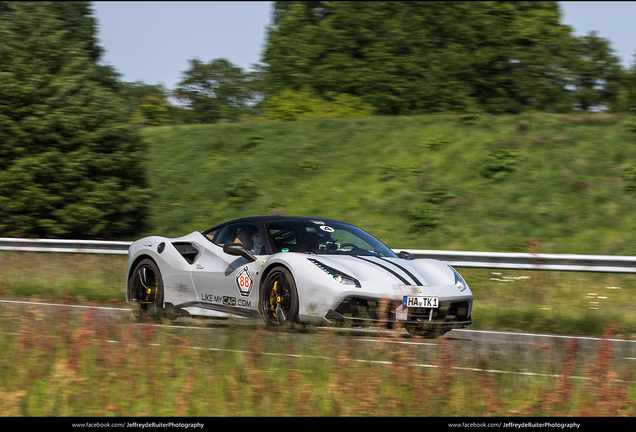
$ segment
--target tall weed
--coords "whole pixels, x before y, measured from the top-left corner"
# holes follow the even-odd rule
[[[392,337],[383,338],[371,346],[348,336],[344,339],[331,333],[304,335],[229,328],[219,332],[212,346],[197,332],[188,332],[168,327],[134,324],[98,318],[89,309],[78,319],[66,314],[50,314],[45,317],[32,310],[24,319],[16,319],[16,313],[3,309],[0,319],[0,405],[4,416],[414,416],[634,416],[634,387],[630,368],[618,367],[613,360],[611,346],[605,341],[600,344],[595,360],[582,366],[576,343],[567,346],[561,364],[545,365],[559,371],[554,377],[541,377],[497,373],[507,365],[493,357],[489,360],[483,357],[476,369],[461,366],[452,341],[442,338],[436,348],[430,348],[431,362],[422,361],[422,346],[401,343]],[[584,371],[583,381],[576,375]]]

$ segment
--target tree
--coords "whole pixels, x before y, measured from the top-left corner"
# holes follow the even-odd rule
[[[59,20],[62,28],[66,30],[63,38],[70,43],[76,43],[85,50],[89,58],[95,63],[100,59],[104,50],[98,44],[96,33],[96,21],[92,14],[92,10],[88,2],[84,1],[65,1],[61,2],[52,2],[51,6],[52,11]]]
[[[97,68],[91,40],[76,39],[79,33],[72,34],[74,27],[58,16],[60,5],[50,2],[4,2],[0,11],[0,138],[0,235],[73,238],[118,237],[134,234],[142,226],[148,206],[148,197],[142,165],[144,147],[137,127],[132,123],[121,98],[103,82],[102,70]],[[89,12],[84,1],[64,7],[65,13],[75,10],[78,16]]]
[[[522,2],[505,2],[502,8],[510,6],[508,18],[504,12],[502,24],[509,46],[507,61],[509,66],[504,75],[509,80],[509,93],[518,104],[518,111],[528,110],[566,112],[572,110],[573,102],[571,91],[567,87],[568,67],[567,60],[569,59],[572,39],[571,28],[560,23],[560,12],[557,2],[537,1],[526,1]]]
[[[320,97],[329,93],[353,95],[374,106],[380,114],[410,114],[428,112],[482,110],[495,113],[518,112],[526,110],[567,111],[574,107],[573,89],[568,86],[572,71],[570,63],[575,45],[570,28],[560,23],[560,11],[557,3],[552,1],[494,2],[414,2],[287,1],[275,3],[273,25],[269,28],[264,57],[267,73],[268,98],[288,89],[296,91],[307,88]]]
[[[621,107],[623,110],[636,111],[636,55],[634,55],[634,59],[632,64],[630,68],[623,73],[623,79],[622,81],[623,85],[620,91],[620,95],[623,103]]]
[[[189,69],[183,73],[184,77],[174,92],[175,96],[185,102],[187,106],[191,111],[191,121],[199,123],[212,123],[222,120],[236,120],[243,114],[250,112],[250,106],[258,100],[256,78],[260,75],[246,73],[239,67],[232,64],[227,59],[217,59],[204,63],[197,59],[191,59]]]
[[[605,104],[616,106],[623,73],[619,60],[613,53],[608,40],[598,37],[594,31],[586,36],[575,38],[573,46],[573,57],[571,65],[572,73],[571,84],[574,88],[577,107],[586,111],[594,107],[598,107]]]
[[[120,83],[119,95],[123,97],[126,106],[134,120],[144,125],[151,126],[156,126],[172,124],[176,122],[178,116],[176,107],[169,103],[168,98],[169,93],[162,84],[151,85],[139,81],[131,83]]]

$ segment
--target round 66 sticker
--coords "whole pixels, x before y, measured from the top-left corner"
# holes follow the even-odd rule
[[[243,296],[249,296],[250,294],[253,283],[253,279],[251,274],[249,271],[248,267],[245,267],[237,273],[236,278],[236,283],[240,293]]]

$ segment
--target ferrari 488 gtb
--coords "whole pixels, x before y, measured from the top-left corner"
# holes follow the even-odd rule
[[[329,324],[363,326],[371,324],[389,326],[400,323],[412,334],[436,336],[455,328],[462,328],[470,325],[473,297],[470,288],[458,272],[446,263],[432,259],[415,259],[405,251],[397,254],[365,231],[352,225],[334,220],[321,218],[270,215],[240,218],[178,238],[151,236],[136,241],[130,246],[125,297],[137,318],[193,316],[225,318],[232,317],[261,317],[269,327],[277,327],[295,323],[324,325]]]

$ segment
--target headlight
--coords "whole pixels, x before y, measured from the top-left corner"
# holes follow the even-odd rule
[[[455,277],[455,285],[461,293],[468,289],[468,285],[462,277],[453,267],[449,265],[449,269],[450,267],[453,272]]]
[[[333,278],[338,282],[347,285],[358,286],[359,288],[359,282],[355,279],[351,277],[341,274],[338,275]]]
[[[361,287],[361,286],[358,280],[336,269],[326,265],[317,260],[313,259],[309,259],[311,262],[331,276],[338,282],[342,284],[352,286]]]

